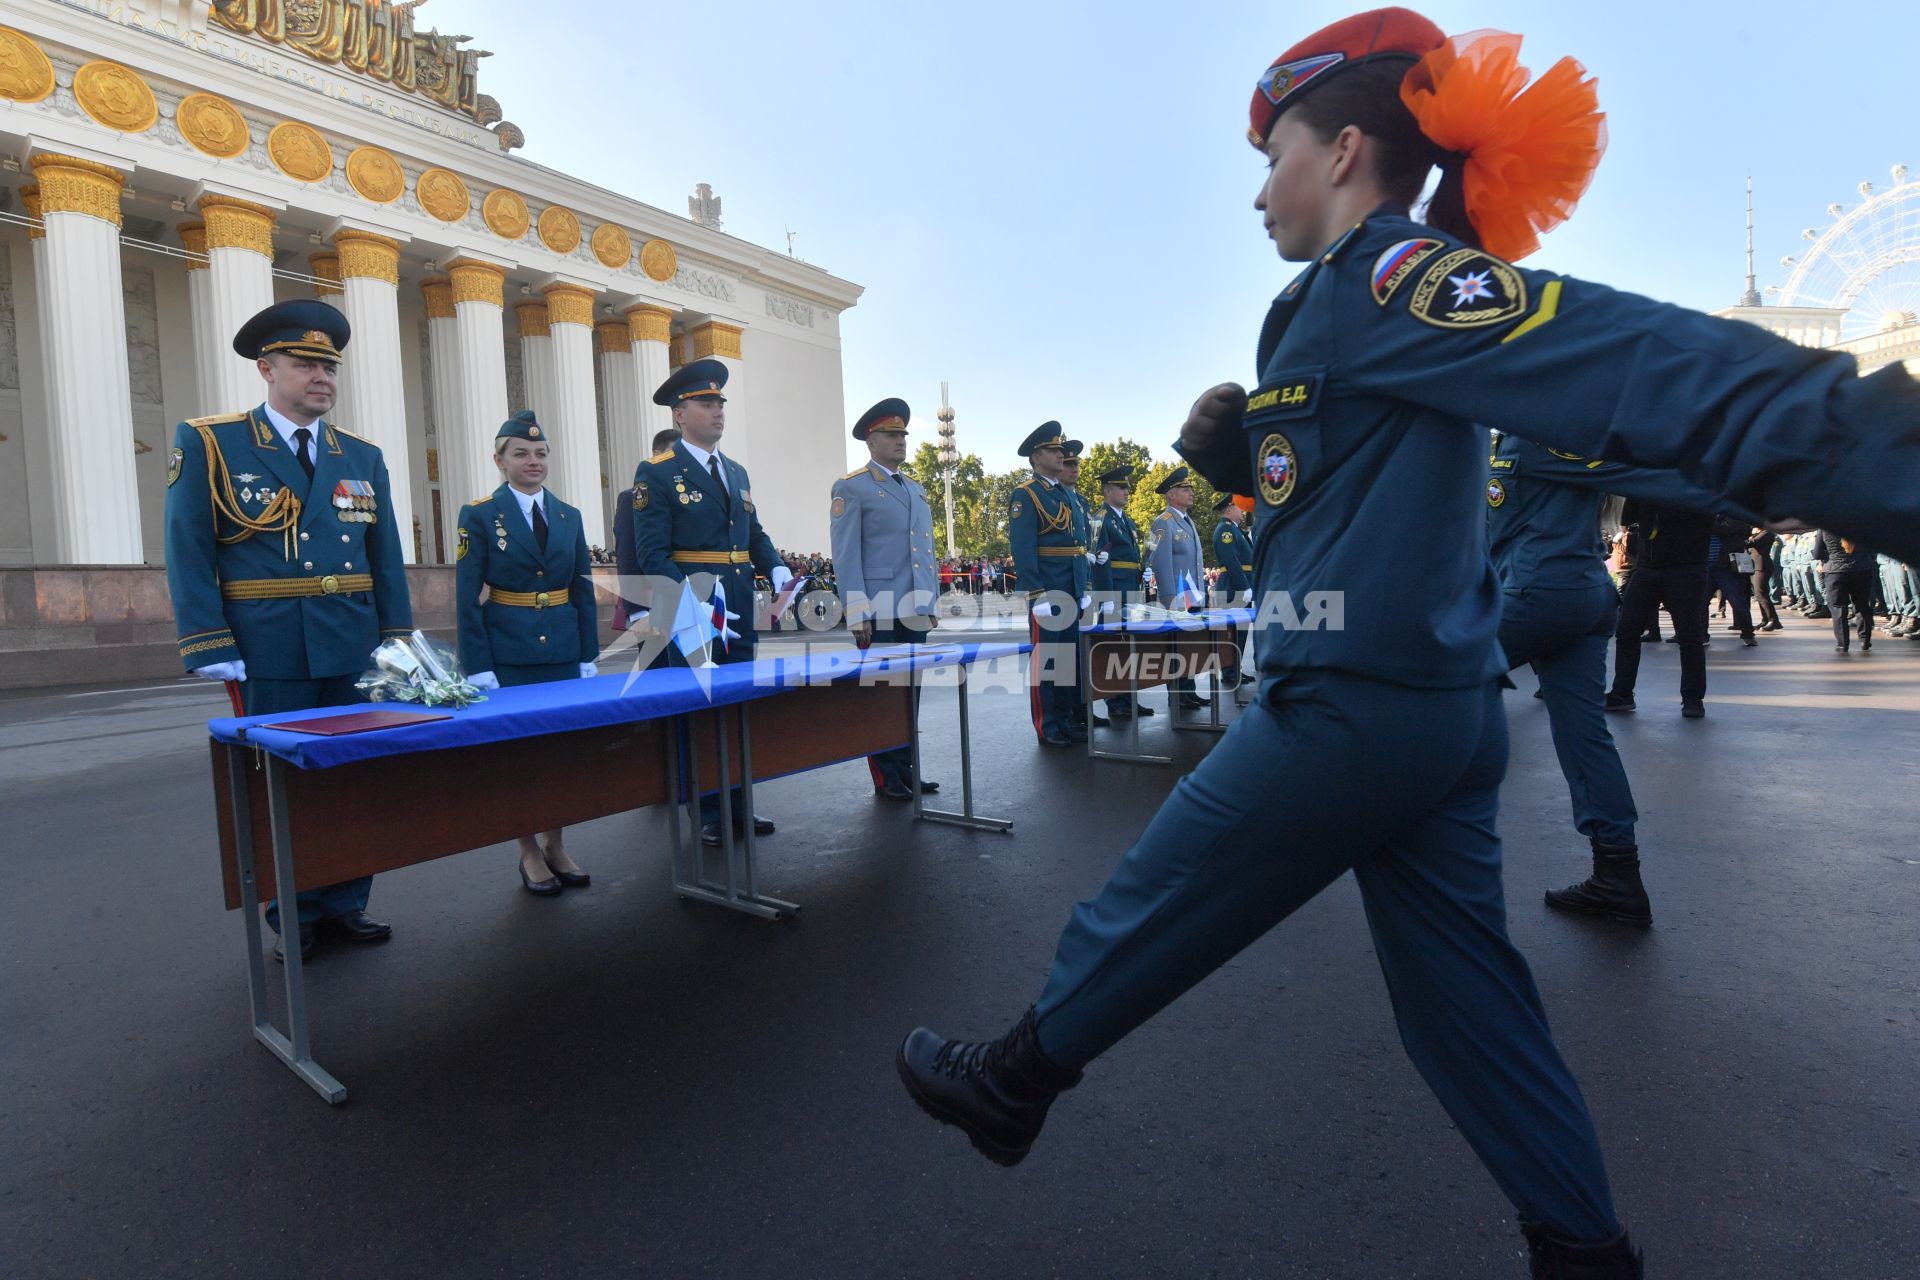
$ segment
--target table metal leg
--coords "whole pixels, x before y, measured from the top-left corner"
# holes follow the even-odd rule
[[[1129,730],[1131,749],[1126,752],[1093,748],[1091,728],[1089,732],[1088,758],[1133,763],[1166,764],[1173,762],[1171,756],[1143,753],[1140,744],[1140,730],[1137,637],[1132,631],[1124,632],[1127,645],[1128,684],[1134,712]],[[1169,717],[1172,718],[1174,698],[1169,698]]]
[[[247,761],[249,753],[230,746],[227,750],[229,787],[232,803],[236,865],[247,950],[247,967],[251,1021],[256,1037],[264,1030],[272,1031],[264,966],[257,880],[255,871]]]
[[[1183,723],[1176,717],[1173,722],[1173,728],[1178,731],[1223,734],[1225,729],[1220,717],[1220,703],[1223,695],[1222,682],[1216,673],[1211,682],[1211,695],[1208,700],[1208,720],[1204,723]],[[1177,700],[1177,696],[1171,694],[1169,700],[1170,713]]]
[[[705,878],[703,845],[695,845],[694,877],[676,880],[675,892],[683,898],[719,905],[765,919],[778,919],[799,912],[799,905],[758,894],[752,814],[751,741],[747,704],[740,705],[742,790],[741,803],[745,816],[744,835],[737,845],[734,835],[734,805],[732,795],[732,765],[724,710],[716,711],[720,838],[725,871],[724,884]],[[689,718],[689,776],[693,781],[689,790],[695,806],[698,802],[697,734]]]
[[[268,754],[265,765],[277,891],[280,902],[283,937],[286,926],[292,924],[295,936],[283,945],[288,1033],[285,1037],[270,1026],[255,1025],[255,1034],[301,1078],[332,1105],[346,1101],[345,1087],[312,1059],[304,987],[304,967],[297,935],[299,927],[295,864],[292,849],[284,763]],[[242,863],[251,863],[251,848],[242,852]]]
[[[956,667],[958,673],[957,692],[961,761],[963,812],[959,813],[920,807],[917,815],[919,819],[935,823],[1010,833],[1013,824],[1012,820],[977,816],[974,811],[969,706],[969,668],[963,663]],[[913,737],[916,753],[918,741],[918,728],[916,715]]]
[[[670,855],[674,886],[691,883],[697,878],[699,854],[697,812],[697,796],[693,797],[692,825],[695,832],[690,853],[685,833],[689,792],[683,792],[682,751],[689,751],[687,758],[691,760],[689,730],[691,716],[676,716],[671,723],[668,732],[667,771],[667,787],[669,799],[667,810],[671,842]]]

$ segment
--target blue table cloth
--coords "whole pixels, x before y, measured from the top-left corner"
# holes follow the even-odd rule
[[[1230,625],[1245,627],[1253,622],[1254,612],[1251,608],[1228,608],[1224,609],[1208,609],[1177,618],[1166,618],[1147,621],[1117,621],[1081,626],[1082,635],[1159,634],[1175,631],[1195,631],[1224,628]]]
[[[334,737],[262,728],[269,723],[286,723],[368,709],[367,705],[211,720],[208,729],[217,741],[259,748],[302,769],[322,769],[371,759],[642,721],[754,700],[795,687],[894,678],[1023,654],[1032,648],[1029,643],[999,642],[885,646],[779,658],[701,669],[671,668],[490,691],[485,700],[465,709],[426,708],[451,715],[450,719]],[[381,703],[373,708],[415,709],[411,704]]]

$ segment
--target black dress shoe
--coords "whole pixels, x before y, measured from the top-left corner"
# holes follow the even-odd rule
[[[1756,647],[1758,643],[1757,639],[1752,634],[1748,634],[1741,637],[1743,646],[1748,647]]]
[[[384,940],[391,936],[392,929],[390,924],[373,920],[361,909],[327,919],[321,923],[330,931],[350,941],[359,942],[374,942]]]
[[[1706,713],[1702,702],[1698,700],[1683,701],[1681,712],[1682,717],[1693,719],[1704,718]]]
[[[1109,727],[1111,722],[1109,716],[1099,715],[1092,715],[1090,718],[1091,724],[1096,727]]]
[[[940,789],[940,785],[937,781],[921,779],[918,784],[921,794],[926,795],[930,795],[937,794]]]
[[[537,896],[557,896],[562,892],[563,886],[558,876],[552,876],[537,882],[530,879],[523,865],[518,870],[526,891]]]
[[[589,872],[579,871],[568,872],[555,870],[554,876],[563,888],[583,888],[591,885],[591,876]]]
[[[896,782],[888,782],[875,789],[877,795],[896,801],[912,801],[914,794],[912,789],[904,783]]]
[[[1135,714],[1142,718],[1149,717],[1156,714],[1154,708],[1144,705],[1136,704],[1135,710]]]
[[[1063,735],[1073,742],[1077,743],[1087,741],[1089,735],[1087,729],[1077,724],[1069,723],[1062,730]]]
[[[1210,699],[1201,696],[1190,692],[1183,692],[1177,695],[1176,704],[1179,709],[1192,710],[1203,709],[1210,705]]]
[[[317,937],[315,927],[311,925],[302,925],[298,928],[300,943],[300,955],[303,961],[310,958],[316,949]],[[284,942],[284,934],[276,938],[273,954],[275,959],[283,963],[285,959]]]
[[[752,819],[755,836],[764,836],[773,834],[776,829],[775,824],[772,820],[764,818],[756,814]]]
[[[1074,744],[1072,739],[1056,732],[1057,733],[1044,733],[1039,736],[1039,742],[1043,745],[1052,747],[1071,748]]]
[[[1609,712],[1633,712],[1636,708],[1636,703],[1632,695],[1617,695],[1609,692],[1605,698],[1603,705],[1605,710]]]

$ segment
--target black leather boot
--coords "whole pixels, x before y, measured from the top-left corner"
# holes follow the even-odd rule
[[[1056,1095],[1078,1083],[1082,1072],[1061,1068],[1044,1057],[1036,1038],[1033,1009],[1029,1009],[1017,1025],[995,1042],[962,1042],[944,1039],[927,1028],[917,1028],[905,1038],[895,1058],[900,1076],[916,1104],[934,1119],[963,1128],[975,1149],[1002,1166],[1013,1167],[1026,1157]]]
[[[1560,1239],[1541,1226],[1523,1223],[1523,1233],[1528,1243],[1531,1280],[1640,1280],[1644,1275],[1643,1254],[1632,1246],[1625,1231],[1605,1243],[1586,1244]]]
[[[1593,871],[1589,880],[1562,890],[1550,890],[1545,893],[1546,905],[1556,909],[1574,913],[1605,916],[1619,923],[1645,928],[1652,924],[1650,903],[1641,880],[1636,845],[1622,846],[1606,845],[1597,840],[1592,841]]]

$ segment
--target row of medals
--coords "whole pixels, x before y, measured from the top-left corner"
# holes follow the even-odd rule
[[[338,517],[341,521],[351,523],[374,523],[376,519],[375,508],[376,501],[373,489],[369,482],[352,480],[341,480],[337,486],[332,499]]]
[[[704,493],[700,491],[689,492],[683,480],[676,477],[675,484],[678,500],[683,505],[704,500]]]
[[[503,552],[508,548],[507,534],[502,517],[496,514],[496,522],[495,531],[497,548]]]

